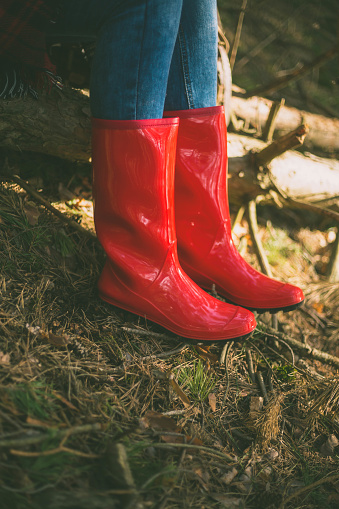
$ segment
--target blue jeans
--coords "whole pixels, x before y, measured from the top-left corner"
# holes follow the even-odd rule
[[[70,0],[65,2],[64,14],[57,24],[56,31],[71,35],[95,36],[97,43],[91,71],[90,98],[92,114],[96,118],[119,120],[150,119],[162,118],[164,109],[173,110],[208,107],[216,105],[217,84],[217,11],[216,0]]]

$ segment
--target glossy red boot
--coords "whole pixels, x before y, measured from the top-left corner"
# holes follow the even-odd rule
[[[209,289],[214,285],[217,292],[230,302],[252,310],[275,312],[279,310],[288,311],[300,305],[304,298],[302,290],[297,287],[272,279],[255,270],[240,256],[232,240],[227,191],[227,153],[226,126],[223,106],[200,109],[166,112],[165,117],[179,117],[180,121],[177,148],[175,184],[175,214],[179,260],[185,272],[201,287]]]
[[[178,261],[176,237],[174,223],[174,170],[178,124],[178,119],[170,119],[131,121],[118,121],[93,119],[93,138],[92,142],[94,213],[97,235],[107,255],[107,260],[98,284],[100,297],[109,303],[147,318],[184,337],[207,341],[226,340],[246,336],[254,330],[256,323],[253,314],[247,310],[221,302],[207,294],[184,273]]]

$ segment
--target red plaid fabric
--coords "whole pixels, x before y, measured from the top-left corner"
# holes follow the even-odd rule
[[[60,79],[55,76],[55,68],[52,64],[46,51],[45,33],[51,20],[55,16],[60,3],[58,0],[0,0],[0,98],[7,98],[20,97],[29,93],[36,97],[36,90],[43,89],[49,90],[52,85],[60,86]]]
[[[47,69],[54,72],[54,68],[47,55],[45,45],[45,29],[53,14],[53,8],[50,2],[43,0],[1,0],[0,11],[0,58],[13,62],[41,69]]]

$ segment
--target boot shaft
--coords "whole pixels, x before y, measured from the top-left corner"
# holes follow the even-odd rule
[[[94,219],[98,238],[106,253],[113,269],[127,284],[133,280],[133,285],[150,283],[156,278],[165,260],[169,248],[176,240],[174,221],[174,171],[178,123],[178,119],[168,119],[137,121],[117,121],[93,119],[92,130]],[[134,273],[140,274],[135,280]]]
[[[225,225],[230,230],[230,223],[227,190],[227,131],[224,110],[220,105],[215,107],[181,111],[165,112],[166,117],[179,116],[180,120],[178,137],[175,182],[175,210],[177,233],[180,250],[191,245],[198,246],[202,253],[209,253],[221,224]]]

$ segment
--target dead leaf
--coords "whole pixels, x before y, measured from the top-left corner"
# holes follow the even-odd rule
[[[252,396],[250,400],[250,408],[249,415],[252,420],[256,420],[258,417],[263,407],[263,403],[264,401],[263,397],[259,396]]]
[[[67,338],[64,336],[56,335],[50,332],[48,335],[48,342],[53,345],[56,346],[67,346],[69,342],[68,338]]]
[[[317,312],[321,314],[322,313],[323,313],[324,308],[324,304],[322,303],[316,302],[312,304],[312,306]]]
[[[186,437],[187,443],[189,443],[195,445],[202,446],[203,444],[203,443],[200,439],[196,437],[192,439],[192,437],[188,435]]]
[[[26,423],[32,426],[40,427],[45,428],[49,428],[50,426],[46,423],[36,419],[32,418],[29,415],[26,419]]]
[[[207,484],[210,478],[210,474],[206,471],[204,471],[200,468],[198,468],[194,470],[194,472],[196,475],[198,480],[202,486],[207,492],[208,490],[208,484]]]
[[[265,456],[269,461],[273,461],[277,459],[279,456],[279,455],[278,451],[272,448],[271,447]]]
[[[10,355],[11,354],[7,353],[6,354],[1,351],[0,352],[0,364],[8,364],[6,365],[10,364]]]
[[[26,327],[29,332],[34,335],[36,335],[41,334],[41,330],[40,326],[32,326],[28,324],[30,323],[26,323]]]
[[[231,468],[233,469],[223,475],[220,480],[226,484],[227,485],[231,484],[231,483],[238,474],[238,473],[237,469],[233,468]]]
[[[212,412],[215,412],[216,410],[216,397],[214,393],[210,393],[208,396],[208,398],[209,404],[212,410]]]
[[[195,346],[195,349],[199,356],[205,360],[207,360],[211,362],[213,364],[215,364],[219,362],[219,360],[218,356],[209,352],[209,346],[204,347],[200,346]]]
[[[53,395],[62,402],[69,408],[73,410],[78,411],[78,408],[77,408],[69,401],[61,395],[55,391],[52,391]]]
[[[200,446],[204,445],[203,444],[203,443],[200,439],[196,438],[196,437],[192,439],[192,437],[188,435],[177,436],[175,435],[161,435],[161,440],[165,442],[166,443],[175,443],[179,444],[185,443]],[[177,431],[179,434],[182,430],[178,426]]]
[[[66,187],[64,185],[61,181],[58,185],[58,189],[60,200],[66,202],[77,198],[75,194],[73,193]]]
[[[300,489],[305,487],[305,483],[303,481],[296,479],[294,479],[288,483],[288,485],[286,493],[288,495],[290,495],[296,492]]]
[[[151,428],[155,430],[165,431],[172,432],[180,432],[180,429],[172,418],[163,415],[163,414],[153,411],[147,411],[143,417],[138,421],[144,429]]]
[[[39,210],[38,209],[34,203],[32,202],[27,201],[24,205],[24,211],[28,222],[31,226],[35,226],[37,224],[40,214]]]
[[[155,378],[161,380],[167,380],[168,378],[168,374],[165,372],[159,369],[156,369],[152,370],[152,373]]]
[[[213,494],[209,493],[210,496],[215,500],[220,503],[223,508],[230,509],[237,509],[243,507],[244,507],[242,499],[240,498],[231,497],[227,494],[221,493],[217,493]]]
[[[258,475],[258,479],[259,477],[262,481],[267,482],[269,481],[272,473],[272,469],[270,466],[266,466],[261,469]]]
[[[252,466],[247,466],[244,471],[239,477],[239,482],[236,482],[235,484],[238,490],[247,495],[247,494],[251,493],[253,486],[253,477]]]
[[[246,397],[252,392],[244,389],[240,391],[239,396],[240,397]]]
[[[200,439],[196,438],[192,439],[192,437],[184,434],[182,428],[179,427],[173,419],[160,413],[153,411],[147,411],[143,417],[139,419],[139,423],[143,429],[151,428],[155,430],[171,433],[183,434],[182,436],[172,435],[161,435],[161,439],[166,443],[189,443],[195,445],[203,445],[203,443]]]
[[[198,475],[203,481],[207,483],[208,482],[210,478],[210,474],[206,471],[204,471],[200,468],[197,468],[195,471],[196,475]]]
[[[186,395],[174,379],[174,375],[172,373],[169,377],[169,382],[171,386],[175,392],[186,408],[190,407],[191,405],[190,401]]]
[[[338,447],[339,443],[337,437],[333,434],[328,437],[328,438],[326,442],[320,447],[320,454],[324,457],[328,457],[333,455],[334,453],[335,448]]]

